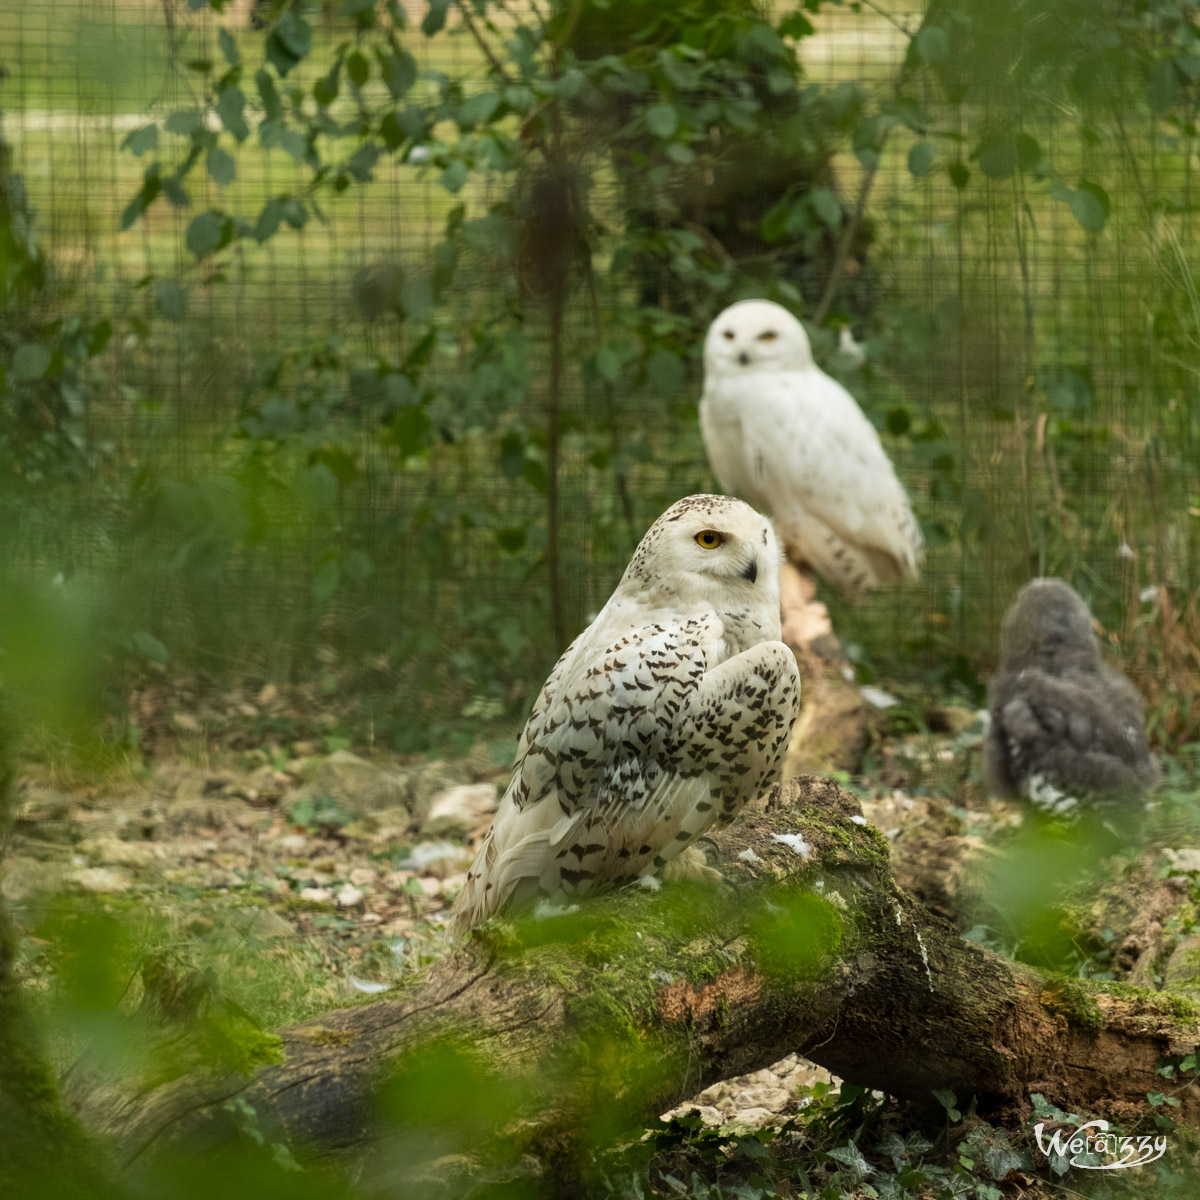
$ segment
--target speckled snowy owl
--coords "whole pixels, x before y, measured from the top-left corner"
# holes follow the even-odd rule
[[[770,521],[733,498],[697,494],[676,502],[647,531],[612,596],[589,627],[569,646],[552,671],[523,730],[511,781],[455,905],[456,927],[463,932],[502,910],[512,911],[544,899],[556,901],[598,888],[695,867],[699,849],[679,858],[708,829],[729,824],[741,809],[777,779],[798,709],[800,682],[794,655],[779,639],[778,546]]]
[[[997,795],[1021,795],[1045,812],[1074,821],[1085,808],[1120,806],[1137,810],[1158,776],[1145,733],[1143,700],[1126,676],[1103,662],[1087,605],[1073,589],[1059,579],[1046,578],[1033,581],[1020,590],[1002,621],[999,668],[989,683],[990,724],[985,750],[988,784]]]
[[[704,346],[705,377],[699,420],[710,463],[722,488],[771,515],[790,560],[806,565],[851,596],[881,583],[916,578],[924,543],[907,497],[875,430],[846,389],[814,364],[808,338],[800,322],[782,307],[769,301],[747,300],[728,307],[711,323]]]

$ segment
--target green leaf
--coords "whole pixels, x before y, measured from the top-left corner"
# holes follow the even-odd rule
[[[502,475],[509,480],[518,478],[523,473],[525,458],[525,447],[522,435],[514,430],[504,435],[501,440],[499,462]]]
[[[151,123],[128,133],[121,143],[121,148],[130,150],[134,155],[139,157],[145,153],[156,150],[159,143],[157,124]]]
[[[239,65],[241,58],[235,38],[226,28],[222,27],[218,33],[218,45],[222,54],[226,61],[232,68]]]
[[[349,78],[355,87],[362,88],[370,78],[370,66],[369,61],[361,52],[355,51],[346,59],[346,67]]]
[[[159,311],[165,318],[174,322],[182,322],[186,316],[187,301],[185,292],[176,281],[167,279],[157,281],[154,287],[154,294],[156,305]]]
[[[43,377],[49,368],[53,354],[47,346],[37,343],[23,343],[18,347],[13,356],[11,369],[13,378],[19,382],[32,382]]]
[[[342,566],[347,577],[353,581],[361,581],[374,574],[375,568],[373,561],[364,551],[355,549],[350,551],[343,557]]]
[[[488,122],[500,106],[500,97],[496,92],[486,91],[469,96],[459,108],[457,116],[458,124],[465,129]]]
[[[783,36],[798,39],[812,35],[815,31],[814,26],[802,13],[792,13],[778,24],[778,33]]]
[[[469,177],[469,169],[461,159],[454,159],[445,169],[439,178],[442,186],[452,193],[457,193],[466,183]]]
[[[136,651],[151,661],[164,664],[169,661],[170,656],[166,646],[159,639],[144,631],[137,631],[132,634],[130,639]]]
[[[932,65],[943,62],[949,57],[951,47],[948,33],[943,29],[937,26],[927,26],[919,31],[915,40],[916,51],[924,63]]]
[[[417,73],[416,62],[412,55],[401,48],[392,53],[386,53],[378,46],[375,52],[383,80],[393,98],[398,98],[408,92],[416,81]]]
[[[989,179],[1002,180],[1011,177],[1017,166],[1017,152],[1013,139],[1006,135],[992,138],[982,144],[980,148],[978,158],[980,169]]]
[[[265,68],[259,68],[255,75],[256,86],[268,119],[273,120],[279,119],[282,115],[282,106],[278,91],[272,78]]]
[[[613,348],[606,346],[598,350],[595,357],[595,363],[598,374],[609,384],[617,384],[620,378],[622,363],[621,357]]]
[[[225,186],[233,182],[236,176],[236,164],[232,156],[219,146],[211,146],[207,152],[206,161],[207,171],[214,181],[220,185]]]
[[[276,232],[284,216],[284,201],[276,198],[269,200],[259,215],[251,236],[260,243],[265,242]]]
[[[340,91],[340,74],[343,61],[339,58],[325,75],[315,81],[312,87],[313,95],[319,105],[326,108],[337,99]]]
[[[222,213],[211,210],[197,215],[190,223],[185,236],[185,243],[188,249],[199,258],[214,253],[231,239],[232,229],[227,230],[228,220]]]
[[[1020,133],[1014,137],[1018,163],[1022,171],[1032,171],[1042,167],[1042,152],[1039,143],[1031,135]]]
[[[1147,103],[1151,110],[1156,113],[1164,111],[1174,103],[1178,89],[1179,77],[1174,61],[1168,57],[1157,62],[1150,73],[1147,88]]]
[[[908,155],[908,168],[914,178],[922,178],[928,174],[932,166],[935,155],[935,147],[933,143],[928,141],[921,141],[912,146]]]
[[[831,228],[836,228],[840,226],[843,214],[841,203],[830,189],[823,187],[817,187],[808,193],[808,200],[817,216],[823,223]]]
[[[341,580],[341,570],[339,564],[335,558],[329,558],[322,562],[314,573],[311,590],[314,601],[321,602],[329,599],[336,590]]]
[[[159,166],[156,162],[144,172],[142,187],[126,207],[122,214],[120,226],[122,230],[129,228],[162,191],[162,181],[159,171]]]
[[[400,289],[400,302],[406,317],[418,321],[426,320],[431,316],[433,307],[433,293],[429,278],[424,275],[414,275],[405,279]]]
[[[167,131],[177,135],[189,137],[203,130],[203,121],[202,114],[197,110],[178,110],[169,115],[164,125]]]
[[[426,37],[431,37],[438,33],[444,26],[449,5],[449,0],[430,0],[429,9],[421,24],[420,28]]]
[[[285,76],[310,53],[312,45],[312,29],[293,9],[288,9],[283,14],[267,41],[266,50],[267,58],[276,69],[280,76]]]
[[[674,105],[666,102],[661,102],[650,105],[647,109],[645,117],[648,130],[655,136],[663,140],[673,137],[679,126],[679,118],[678,113]]]
[[[1105,215],[1104,206],[1093,191],[1081,187],[1079,191],[1073,192],[1068,201],[1070,213],[1089,233],[1099,233],[1108,219]]]
[[[970,178],[970,173],[966,166],[961,163],[956,162],[947,165],[947,173],[951,182],[955,188],[961,190],[965,188]]]
[[[425,448],[431,424],[428,414],[422,409],[413,407],[400,410],[396,415],[392,423],[393,438],[401,453],[406,457],[418,454]]]
[[[544,495],[549,492],[549,475],[544,464],[536,459],[528,458],[524,461],[523,474],[526,483],[537,492]]]
[[[103,318],[94,325],[88,336],[87,353],[89,357],[94,357],[102,352],[110,340],[113,330],[112,322],[107,318]]]
[[[686,380],[683,364],[679,356],[665,349],[659,349],[651,357],[647,365],[647,378],[651,385],[661,391],[671,392],[682,388]]]
[[[498,530],[496,534],[497,542],[501,549],[507,553],[514,554],[519,552],[526,545],[527,535],[526,530],[521,527],[511,527]]]
[[[245,95],[237,84],[230,84],[222,89],[218,97],[215,110],[225,129],[239,142],[245,141],[251,131],[244,117],[245,103]]]

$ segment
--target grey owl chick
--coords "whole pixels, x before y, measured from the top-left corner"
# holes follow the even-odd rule
[[[1104,663],[1087,605],[1071,587],[1056,578],[1035,579],[1020,590],[1001,623],[999,668],[988,685],[990,725],[985,748],[987,781],[994,794],[1023,796],[1044,812],[1068,820],[1077,820],[1082,806],[1136,805],[1145,799],[1158,775],[1147,741],[1142,698],[1124,674]]]
[[[523,731],[510,783],[455,904],[456,928],[465,932],[494,914],[657,875],[710,828],[723,826],[778,778],[798,708],[800,683],[795,657],[780,639],[778,575],[781,554],[770,522],[740,500],[697,494],[671,506],[646,533],[612,596],[590,626],[568,647],[546,682]]]

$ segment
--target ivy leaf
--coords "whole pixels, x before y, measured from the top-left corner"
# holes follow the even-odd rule
[[[980,169],[989,179],[1002,180],[1011,177],[1017,165],[1017,152],[1013,139],[1006,135],[992,138],[982,144],[980,148],[978,158]]]
[[[830,189],[822,187],[816,187],[808,195],[808,200],[819,219],[826,225],[832,228],[840,227],[843,215],[841,203]]]
[[[469,177],[469,171],[465,163],[460,159],[455,159],[445,168],[440,177],[441,184],[451,193],[457,193],[466,183]]]
[[[157,124],[151,123],[128,133],[121,143],[120,148],[130,150],[134,155],[139,157],[145,153],[156,150],[159,144]]]
[[[669,392],[682,388],[685,382],[685,374],[683,364],[679,356],[665,349],[659,349],[651,357],[647,365],[647,377],[650,384],[659,390]]]
[[[206,163],[207,171],[214,181],[220,185],[225,186],[233,182],[236,176],[236,162],[225,150],[218,146],[211,146],[207,152]]]
[[[368,81],[370,74],[370,65],[366,57],[360,51],[354,51],[346,60],[347,73],[355,87],[362,88]]]
[[[674,105],[666,102],[660,102],[651,105],[647,108],[645,116],[647,127],[651,133],[662,140],[666,140],[674,136],[679,126],[679,120],[678,113]]]
[[[142,187],[126,207],[122,214],[120,226],[121,230],[128,229],[159,195],[162,190],[162,180],[159,166],[156,162],[144,172]]]
[[[187,301],[185,292],[175,280],[165,279],[157,282],[154,287],[155,303],[160,313],[167,319],[174,322],[182,322],[186,316]]]
[[[500,96],[494,92],[487,91],[478,93],[466,99],[460,107],[457,116],[458,124],[465,129],[488,122],[500,106]]]
[[[1100,186],[1085,180],[1081,182],[1078,189],[1069,193],[1067,202],[1071,212],[1081,226],[1090,233],[1097,234],[1103,230],[1109,214],[1110,206],[1108,195]]]
[[[245,96],[238,85],[230,84],[220,91],[215,108],[215,112],[225,128],[239,143],[249,138],[250,130],[244,116]]]
[[[23,343],[18,347],[13,356],[11,369],[14,378],[19,382],[32,382],[43,377],[49,368],[52,358],[52,354],[49,348],[39,343]]]
[[[222,27],[218,33],[218,45],[222,54],[226,61],[232,68],[240,64],[241,58],[235,38],[226,28]]]
[[[402,455],[408,457],[418,454],[424,449],[431,425],[429,416],[422,408],[403,408],[397,413],[392,424],[393,438]]]
[[[197,110],[178,110],[170,114],[165,123],[166,130],[177,135],[189,137],[203,129],[203,121],[202,114]]]
[[[449,6],[449,0],[430,0],[429,9],[420,26],[422,32],[428,37],[432,37],[440,31],[445,24],[447,11]]]
[[[921,141],[912,146],[908,155],[908,168],[914,178],[922,178],[928,174],[932,166],[935,155],[935,147],[933,143],[928,141]]]
[[[927,64],[933,65],[943,62],[950,56],[950,39],[948,33],[943,29],[937,26],[927,26],[919,31],[915,39],[915,48],[922,61]]]
[[[169,653],[166,646],[159,639],[144,631],[137,631],[132,634],[130,640],[136,651],[151,661],[164,664],[169,661]]]
[[[103,318],[94,325],[89,335],[87,345],[87,353],[89,357],[94,357],[102,352],[110,340],[113,330],[112,322],[107,318]]]
[[[1176,97],[1179,81],[1179,76],[1173,59],[1166,58],[1159,61],[1150,72],[1147,88],[1147,104],[1154,113],[1162,112],[1171,106]]]
[[[375,52],[383,80],[393,98],[398,98],[408,92],[415,82],[417,75],[417,67],[413,56],[405,50],[398,49],[393,53],[386,53],[377,47]]]
[[[211,210],[197,215],[189,225],[186,233],[185,242],[188,249],[198,257],[203,257],[214,252],[230,241],[232,237],[232,225],[223,214]]]

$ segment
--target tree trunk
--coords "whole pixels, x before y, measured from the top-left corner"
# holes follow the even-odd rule
[[[845,1079],[922,1101],[937,1087],[978,1098],[981,1110],[1007,1117],[1024,1115],[1032,1091],[1068,1109],[1092,1109],[1117,1121],[1131,1115],[1162,1082],[1154,1070],[1161,1055],[1188,1053],[1200,1039],[1200,1009],[1186,1000],[1127,988],[1050,978],[969,943],[893,885],[884,840],[861,819],[855,798],[827,780],[799,777],[778,788],[713,842],[732,889],[665,886],[658,895],[627,889],[550,920],[487,929],[390,998],[304,1022],[282,1032],[286,1059],[248,1079],[187,1077],[114,1101],[110,1094],[85,1107],[86,1120],[121,1146],[125,1162],[183,1139],[222,1140],[229,1135],[223,1103],[239,1096],[255,1109],[260,1129],[307,1154],[359,1159],[371,1177],[390,1183],[411,1177],[418,1159],[436,1160],[439,1179],[454,1168],[511,1174],[533,1161],[565,1171],[582,1145],[651,1118],[715,1081],[754,1070],[797,1050]],[[1185,1093],[1179,1116],[1196,1118],[1196,1098]]]

